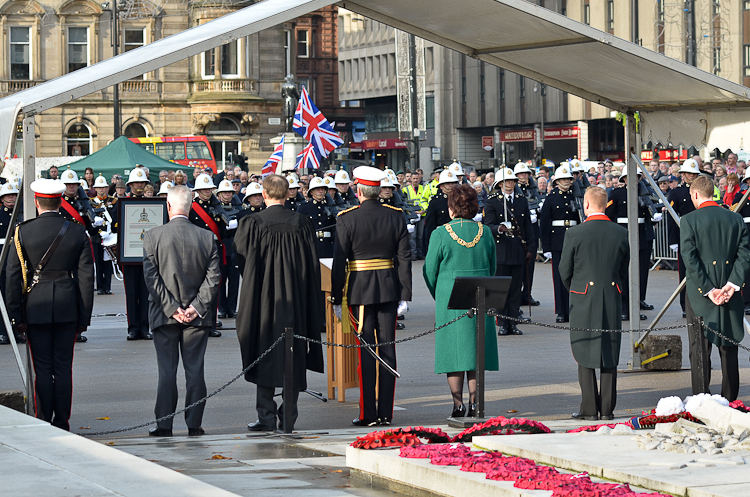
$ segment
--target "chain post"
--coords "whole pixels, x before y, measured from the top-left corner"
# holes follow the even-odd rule
[[[284,329],[285,343],[285,369],[283,395],[283,431],[287,434],[292,433],[293,422],[293,411],[292,407],[293,403],[294,387],[294,336],[292,327],[288,327]]]

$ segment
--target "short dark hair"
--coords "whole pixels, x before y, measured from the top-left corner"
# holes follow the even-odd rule
[[[263,189],[267,194],[268,197],[274,200],[284,200],[287,198],[289,189],[289,183],[287,179],[282,176],[273,173],[263,180]]]
[[[61,197],[48,198],[46,197],[35,197],[37,202],[39,206],[42,210],[56,210],[60,208],[62,199]]]
[[[470,219],[476,216],[479,208],[478,203],[478,197],[476,191],[471,187],[467,185],[457,185],[448,193],[448,207],[453,211],[455,218]]]

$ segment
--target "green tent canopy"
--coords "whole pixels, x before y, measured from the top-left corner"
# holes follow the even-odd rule
[[[113,174],[121,174],[126,181],[130,170],[137,164],[141,164],[149,169],[149,175],[152,182],[157,182],[160,170],[182,170],[186,173],[188,178],[192,178],[193,167],[183,165],[163,159],[147,150],[125,137],[121,136],[102,149],[71,164],[70,167],[82,178],[86,168],[91,166],[96,177],[101,173],[109,182]]]

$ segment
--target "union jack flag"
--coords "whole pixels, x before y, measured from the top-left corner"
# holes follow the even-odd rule
[[[312,141],[297,155],[295,169],[305,168],[312,169],[320,169],[320,163],[318,154]]]
[[[264,178],[270,175],[275,173],[279,163],[283,160],[283,156],[284,136],[282,135],[281,141],[279,143],[275,148],[269,159],[262,168],[261,177]]]
[[[311,143],[312,143],[318,154],[323,157],[328,157],[329,153],[344,143],[341,137],[334,131],[333,126],[325,117],[314,104],[310,98],[305,87],[303,85],[301,97],[294,116],[293,125],[293,129]]]

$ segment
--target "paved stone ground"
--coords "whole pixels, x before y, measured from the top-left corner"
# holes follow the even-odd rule
[[[126,342],[126,317],[111,315],[125,311],[122,284],[114,284],[114,296],[97,296],[92,327],[87,333],[90,342],[76,345],[73,404],[71,430],[81,434],[126,427],[152,420],[157,371],[153,343],[149,341]],[[577,410],[580,401],[576,370],[566,331],[526,325],[523,336],[498,337],[500,371],[487,373],[487,414],[525,416],[540,420],[564,419]],[[397,345],[398,367],[402,377],[397,383],[394,425],[442,425],[452,406],[445,376],[434,374],[434,336],[429,336]],[[690,395],[689,371],[668,372],[620,374],[618,384],[618,416],[634,415],[654,407],[659,398],[670,395]],[[255,386],[240,379],[208,402],[203,425],[209,435],[247,438],[246,424],[256,420],[254,408]],[[296,428],[305,432],[347,429],[358,413],[358,390],[349,389],[344,404],[334,400],[324,403],[305,394],[300,397],[300,415]],[[235,330],[225,329],[223,337],[210,339],[206,357],[206,376],[209,392],[221,386],[242,369]],[[434,302],[429,295],[421,277],[422,263],[414,263],[414,300],[405,322],[407,329],[397,333],[403,338],[434,327]],[[554,324],[554,314],[550,265],[537,263],[534,297],[543,303],[531,309],[534,321]],[[657,307],[665,301],[678,283],[676,271],[656,271],[651,273],[648,300]],[[0,347],[0,389],[22,388],[11,347]],[[748,396],[750,377],[746,352],[740,351],[741,398]],[[124,439],[145,436],[146,428],[100,439],[121,444],[140,444]],[[308,374],[309,389],[326,392],[326,375]],[[674,305],[667,313],[661,325],[683,324],[678,305]],[[630,358],[629,340],[624,336],[620,367],[625,369]],[[675,332],[683,338],[683,366],[688,366],[685,328]],[[175,423],[175,435],[187,434],[183,418],[179,415]],[[712,386],[716,394],[720,389],[720,371],[715,365]],[[257,457],[243,455],[241,460],[285,458],[263,455],[259,448]],[[234,320],[224,320],[226,329],[234,326]],[[714,350],[714,362],[718,366],[718,355]],[[645,312],[651,319],[657,311]],[[180,394],[184,399],[184,389],[181,385]]]

